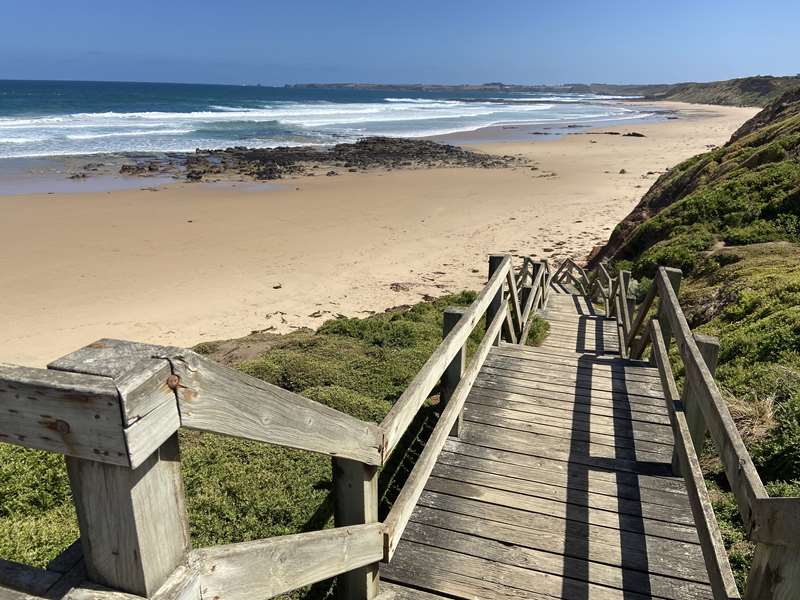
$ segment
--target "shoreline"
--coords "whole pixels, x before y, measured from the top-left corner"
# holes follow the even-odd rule
[[[52,155],[20,156],[0,158],[0,179],[5,185],[0,190],[0,197],[25,193],[75,193],[91,191],[110,191],[167,185],[190,178],[185,176],[194,165],[207,159],[214,161],[203,166],[212,181],[258,181],[287,178],[283,175],[302,174],[303,166],[310,167],[309,174],[316,168],[336,169],[345,165],[335,158],[328,160],[324,155],[339,147],[335,144],[320,145],[197,149],[193,151],[133,151]],[[398,144],[405,142],[421,144],[432,142],[460,147],[475,146],[480,144],[537,139],[552,139],[602,128],[649,123],[678,118],[675,109],[656,106],[651,102],[628,102],[643,111],[633,116],[608,119],[576,119],[557,122],[538,122],[490,125],[442,134],[406,137],[365,136],[362,140],[388,140]],[[231,158],[238,159],[237,154],[275,154],[275,159],[266,168],[274,172],[286,167],[286,157],[293,161],[295,153],[310,155],[300,169],[270,176],[243,174],[230,167]],[[391,160],[384,160],[384,164],[357,166],[403,168],[397,162],[407,158],[401,149],[393,165]],[[422,152],[420,156],[423,167],[430,167],[433,161]],[[341,146],[355,148],[362,142],[342,142]],[[225,165],[225,170],[214,169],[220,163]],[[361,162],[366,162],[362,151]]]
[[[6,292],[0,301],[8,325],[0,333],[0,361],[39,366],[104,336],[190,347],[200,342],[241,337],[252,331],[286,332],[299,327],[316,327],[335,315],[362,316],[461,289],[478,287],[485,278],[487,253],[502,252],[554,258],[587,255],[631,209],[661,171],[715,144],[723,144],[737,127],[759,109],[675,105],[681,119],[603,127],[620,135],[568,135],[550,140],[479,142],[469,145],[482,152],[523,157],[537,168],[430,168],[344,172],[338,177],[299,176],[277,180],[278,188],[253,189],[244,184],[173,183],[152,189],[0,196],[0,229],[10,250],[0,257],[0,284]],[[645,137],[624,137],[621,133],[634,128]]]

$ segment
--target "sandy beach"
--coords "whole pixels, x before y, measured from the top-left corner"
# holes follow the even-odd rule
[[[540,135],[521,141],[483,143],[481,131],[471,136],[473,148],[484,152],[525,155],[537,168],[396,170],[286,179],[269,188],[245,184],[171,184],[157,188],[71,194],[60,193],[0,196],[0,234],[4,242],[0,259],[0,310],[4,324],[0,332],[0,361],[38,366],[104,336],[183,346],[243,335],[255,330],[287,331],[300,326],[316,326],[336,315],[359,316],[465,288],[478,288],[486,275],[486,254],[499,252],[541,257],[584,256],[626,215],[661,172],[682,160],[726,141],[732,132],[759,109],[662,103],[658,106],[677,110],[680,118],[654,123],[618,125],[552,139]],[[644,138],[603,134],[610,131],[642,133]]]

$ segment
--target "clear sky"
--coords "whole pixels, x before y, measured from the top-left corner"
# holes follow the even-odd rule
[[[0,79],[61,79],[280,84],[302,82],[475,83],[498,81],[509,83],[554,83],[577,82],[644,83],[711,80],[758,74],[795,74],[800,72],[800,0],[724,1],[719,0],[624,2],[615,1],[435,0],[312,1],[292,0],[137,0],[133,2],[76,0],[0,0]]]

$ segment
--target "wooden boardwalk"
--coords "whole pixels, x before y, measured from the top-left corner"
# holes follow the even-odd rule
[[[630,271],[620,270],[614,278],[602,263],[591,274],[569,258],[554,272],[548,262],[526,257],[518,270],[509,255],[490,255],[488,281],[469,306],[444,309],[442,339],[379,424],[365,421],[215,362],[191,350],[110,339],[99,340],[50,363],[47,369],[0,364],[0,442],[64,455],[81,537],[44,569],[0,558],[0,599],[13,600],[264,600],[335,577],[338,600],[537,599],[598,600],[688,599],[741,600],[698,459],[709,433],[754,551],[744,600],[798,600],[800,594],[800,497],[769,497],[714,378],[720,340],[691,330],[679,303],[680,271],[660,266],[640,305],[633,305]],[[331,459],[334,528],[192,549],[178,434],[182,427],[321,454]],[[420,410],[437,393],[442,411],[386,516],[379,517],[379,475],[408,434]],[[525,346],[536,312],[550,321],[550,333],[540,347]],[[486,328],[479,344],[468,352],[468,343],[476,327]],[[677,366],[685,375],[680,392],[673,374]]]
[[[540,348],[503,343],[491,350],[467,398],[459,436],[446,442],[391,561],[381,564],[380,577],[388,598],[561,598],[570,600],[697,599],[713,598],[683,478],[672,476],[673,435],[657,370],[645,362],[620,358],[617,321],[597,314],[585,297],[557,284],[542,315],[550,322],[550,334]]]

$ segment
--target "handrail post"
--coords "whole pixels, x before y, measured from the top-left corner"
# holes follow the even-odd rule
[[[115,590],[147,597],[152,596],[180,564],[184,563],[191,547],[180,462],[178,435],[177,400],[167,378],[169,367],[167,361],[152,358],[152,347],[147,347],[139,354],[137,345],[120,342],[116,344],[97,342],[50,363],[49,369],[79,373],[89,373],[113,381],[122,400],[120,419],[127,436],[137,429],[152,439],[144,446],[146,454],[130,466],[110,464],[85,458],[66,456],[66,465],[79,524],[84,561],[89,579]],[[128,412],[134,397],[146,405],[148,398],[159,402],[158,408],[143,416]],[[148,380],[158,385],[147,385],[145,375],[153,375]],[[129,455],[135,453],[129,436]],[[150,415],[161,415],[156,423]],[[142,448],[141,440],[135,446]]]
[[[378,522],[378,467],[350,459],[334,457],[332,463],[334,494],[334,522],[336,527]],[[379,564],[375,563],[341,574],[337,580],[337,595],[340,600],[367,600],[375,598],[378,594],[379,582]]]
[[[465,344],[449,364],[442,375],[442,381],[440,386],[439,397],[443,410],[452,396],[464,372],[464,368],[467,358],[467,349]],[[448,306],[444,311],[444,318],[442,322],[442,337],[446,338],[451,329],[453,329],[467,310],[459,306]],[[463,410],[458,414],[458,418],[450,431],[451,437],[458,437],[458,432],[461,426],[463,419]]]
[[[507,284],[503,282],[491,302],[486,312],[486,329],[488,330],[495,316],[501,307]],[[501,254],[493,254],[489,256],[489,270],[488,274],[489,280],[493,276],[495,272],[501,265],[506,256]],[[496,340],[492,344],[499,347],[502,333],[498,333]]]
[[[190,548],[189,528],[180,468],[180,459],[177,433],[174,433],[159,449],[135,469],[66,456],[68,475],[78,518],[84,559],[89,579],[116,590],[148,597],[158,590],[175,568],[183,562]]]
[[[672,335],[671,333],[670,322],[663,311],[664,300],[659,297],[659,306],[656,313],[659,321],[664,341],[665,348],[669,350]],[[678,297],[682,278],[682,270],[673,268],[659,267],[664,270],[668,280],[677,297]],[[651,353],[650,364],[654,364],[654,359]],[[654,285],[656,284],[654,280]]]
[[[691,377],[688,370],[681,399],[683,409],[691,436],[695,452],[698,456],[701,454],[707,429],[700,404],[701,399],[697,389],[698,383]],[[714,376],[719,354],[719,340],[712,336],[694,332],[693,336],[712,377]],[[680,466],[678,454],[674,449],[672,461],[672,470],[675,475],[680,475]]]

